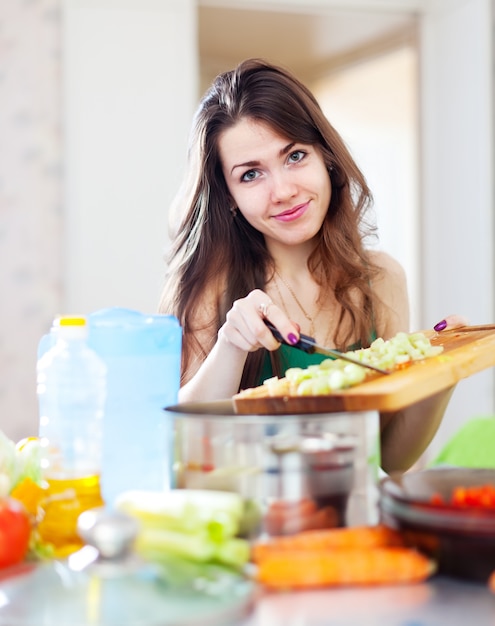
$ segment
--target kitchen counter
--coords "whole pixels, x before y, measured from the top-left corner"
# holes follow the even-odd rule
[[[444,577],[435,577],[424,584],[359,588],[331,589],[306,592],[261,594],[251,615],[237,626],[495,626],[495,597],[485,584],[458,580]]]
[[[160,587],[158,595],[147,577],[119,576],[88,577],[59,563],[53,567],[47,562],[22,580],[18,577],[2,580],[0,591],[0,625],[5,626],[88,626],[92,624],[106,624],[116,626],[143,624],[176,624],[206,626],[495,626],[495,596],[484,583],[469,582],[441,576],[436,576],[422,584],[339,588],[287,593],[266,592],[259,588],[253,598],[251,585],[244,585],[227,593],[224,586],[219,604],[197,594],[182,594],[176,590]],[[252,600],[251,611],[246,615],[248,600]],[[245,601],[237,602],[234,597],[244,597]]]

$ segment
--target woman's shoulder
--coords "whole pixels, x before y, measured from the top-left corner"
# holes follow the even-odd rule
[[[367,251],[367,256],[370,262],[375,266],[383,273],[387,274],[391,273],[397,275],[398,277],[405,278],[405,272],[403,267],[400,262],[388,253],[382,250],[371,249]]]
[[[368,258],[378,269],[378,275],[372,280],[372,288],[380,304],[377,309],[375,318],[377,335],[388,339],[400,330],[409,330],[409,303],[406,273],[399,261],[389,254],[380,250],[373,250],[368,252]]]

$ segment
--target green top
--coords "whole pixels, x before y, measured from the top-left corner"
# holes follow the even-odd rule
[[[435,466],[441,465],[477,468],[495,468],[495,415],[472,417],[451,437],[430,465]]]

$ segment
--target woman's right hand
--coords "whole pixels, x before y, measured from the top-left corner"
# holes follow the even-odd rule
[[[218,334],[219,340],[225,341],[245,352],[251,352],[263,347],[271,351],[276,350],[280,345],[264,322],[265,319],[270,321],[291,344],[297,343],[299,336],[299,330],[296,324],[290,320],[287,316],[271,299],[263,290],[255,289],[245,297],[235,301],[227,314],[225,323],[220,329]]]
[[[235,301],[226,316],[226,321],[218,332],[217,339],[206,358],[201,353],[194,358],[183,378],[183,384],[179,392],[179,402],[212,401],[231,397],[238,391],[248,353],[255,351],[263,347],[271,351],[276,350],[280,345],[266,325],[263,320],[269,320],[289,343],[297,343],[299,336],[298,325],[290,321],[285,313],[271,301],[270,297],[264,291],[255,289],[245,297]]]

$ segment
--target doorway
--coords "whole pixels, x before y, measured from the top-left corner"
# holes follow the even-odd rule
[[[374,197],[374,220],[377,225],[378,241],[372,245],[388,252],[400,262],[406,271],[411,305],[411,329],[419,328],[421,307],[419,283],[419,244],[418,101],[418,85],[416,32],[417,24],[414,16],[404,13],[346,10],[295,10],[294,6],[280,10],[255,10],[218,6],[212,1],[199,5],[198,16],[200,91],[204,92],[215,76],[249,57],[261,57],[290,69],[313,91],[328,118],[341,134],[366,177]]]

